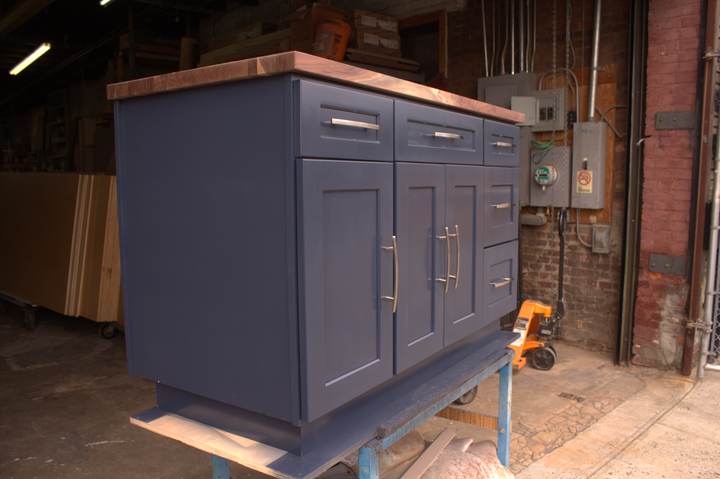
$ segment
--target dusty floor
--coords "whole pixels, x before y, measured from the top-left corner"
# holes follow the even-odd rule
[[[0,475],[9,479],[42,478],[211,478],[210,455],[131,425],[127,417],[155,406],[154,386],[150,381],[127,375],[124,337],[122,333],[110,341],[98,337],[96,324],[80,318],[69,318],[41,309],[35,332],[24,329],[22,310],[12,305],[0,318]],[[580,440],[607,421],[609,430],[625,434],[616,422],[627,424],[632,422],[622,416],[624,407],[647,410],[648,418],[663,418],[665,404],[675,404],[693,387],[689,380],[648,368],[628,369],[613,367],[611,355],[589,352],[559,343],[558,364],[549,372],[537,371],[528,366],[514,373],[512,402],[513,432],[511,447],[511,470],[523,477],[558,477],[558,467],[568,469],[561,454],[568,451],[575,462],[592,463],[590,459],[582,460],[571,450],[575,443],[580,450],[589,449]],[[445,427],[455,428],[458,437],[470,437],[476,440],[496,439],[496,432],[434,417],[418,429],[426,440],[431,440]],[[465,408],[487,415],[497,415],[498,374],[481,383],[479,397]],[[231,477],[238,479],[267,477],[236,464],[231,464]],[[716,428],[706,426],[703,430],[710,448],[720,447]],[[660,429],[646,440],[660,447],[672,447]],[[634,469],[619,463],[607,476],[626,475]],[[696,400],[703,404],[717,402],[717,394],[706,392]],[[612,454],[619,458],[632,453],[632,448],[627,445]],[[720,477],[720,471],[709,467],[707,477]],[[646,419],[638,416],[639,425],[633,429],[642,432]],[[606,441],[621,443],[623,438],[610,435]],[[609,466],[606,460],[592,471]],[[566,477],[591,477],[577,473]],[[694,418],[685,414],[682,418],[687,422]],[[634,404],[645,396],[645,403]]]

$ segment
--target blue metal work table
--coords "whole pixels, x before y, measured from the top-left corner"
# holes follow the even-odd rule
[[[335,438],[307,454],[300,456],[170,413],[154,408],[131,417],[132,423],[156,433],[179,441],[212,454],[213,479],[229,479],[229,461],[234,461],[244,466],[281,479],[313,479],[359,448],[359,463],[360,479],[375,479],[379,477],[378,454],[496,372],[500,372],[498,426],[498,456],[501,463],[507,467],[509,463],[509,451],[511,412],[512,360],[515,353],[506,347],[513,333],[503,333],[496,341],[452,367],[448,371],[417,388],[398,401],[369,416],[365,421],[343,434],[341,438]],[[486,353],[493,345],[497,347],[491,355]]]

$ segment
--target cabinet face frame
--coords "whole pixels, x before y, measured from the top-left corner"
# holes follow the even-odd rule
[[[458,277],[445,295],[444,326],[444,343],[445,347],[482,328],[489,321],[484,316],[482,278],[484,251],[482,247],[485,220],[483,204],[485,200],[484,188],[485,182],[485,168],[472,166],[446,165],[446,221],[451,232],[455,227],[460,241],[451,241],[451,261],[450,270]],[[458,258],[461,262],[458,268]],[[460,251],[456,250],[459,244]]]
[[[382,298],[393,295],[393,278],[394,250],[386,248],[393,246],[393,163],[322,160],[297,160],[298,214],[298,266],[301,396],[302,417],[305,422],[310,422],[391,378],[393,374],[393,302]]]
[[[439,280],[447,281],[446,254],[447,240],[440,239],[445,233],[445,165],[401,163],[395,163],[395,202],[395,231],[397,236],[399,260],[399,271],[398,307],[395,316],[395,375],[442,349],[444,338],[443,323],[444,283]]]

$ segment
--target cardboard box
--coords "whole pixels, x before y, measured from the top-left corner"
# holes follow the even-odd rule
[[[315,27],[321,22],[330,19],[336,19],[349,22],[350,12],[334,7],[315,3],[300,18],[296,18],[291,21],[291,26],[290,49],[307,53],[312,53],[312,45],[314,41],[315,33]]]
[[[398,32],[398,28],[399,22],[397,18],[363,10],[355,9],[353,13],[353,24],[356,26],[363,26],[371,28],[375,28],[396,33]]]
[[[354,43],[359,50],[371,51],[377,53],[401,57],[401,40],[400,35],[385,30],[361,26],[356,27],[356,33]]]

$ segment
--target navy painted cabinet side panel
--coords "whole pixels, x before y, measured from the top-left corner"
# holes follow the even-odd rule
[[[393,163],[317,160],[297,160],[299,197],[302,203],[298,206],[300,302],[302,416],[304,421],[310,422],[389,379],[393,374],[392,302],[381,298],[393,294],[393,252],[385,249],[392,246],[393,212]]]
[[[459,235],[450,239],[450,273],[458,277],[451,282],[445,298],[445,321],[444,326],[445,334],[444,347],[478,330],[489,321],[484,317],[482,296],[483,246],[484,216],[483,212],[485,167],[446,165],[446,221],[450,233]]]
[[[443,348],[443,304],[444,284],[437,279],[446,279],[446,241],[438,239],[445,234],[445,165],[396,163],[396,229],[398,249],[399,271],[398,307],[395,316],[395,374],[398,374]]]
[[[121,208],[124,295],[129,306],[126,310],[133,372],[137,375],[223,402],[289,421],[293,419],[291,400],[297,400],[297,392],[291,389],[291,365],[294,360],[289,350],[288,305],[288,242],[294,234],[287,230],[287,196],[293,189],[287,182],[291,161],[286,156],[287,127],[283,76],[177,92],[121,101],[119,118],[118,180]]]

